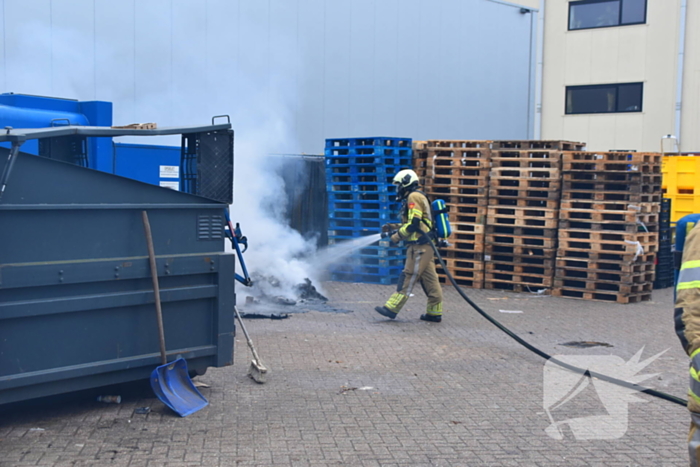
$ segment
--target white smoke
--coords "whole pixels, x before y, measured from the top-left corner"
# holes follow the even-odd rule
[[[256,57],[239,53],[246,45],[230,43],[231,31],[215,28],[205,31],[171,29],[175,35],[169,39],[162,34],[164,28],[154,27],[150,38],[141,27],[137,36],[134,24],[112,25],[102,21],[94,24],[111,30],[89,32],[83,23],[92,19],[83,13],[72,22],[64,16],[59,25],[54,20],[59,8],[12,30],[6,48],[10,50],[12,69],[6,71],[5,83],[14,87],[3,91],[80,99],[113,101],[115,125],[155,121],[160,127],[208,124],[213,115],[229,115],[235,134],[234,153],[234,202],[230,210],[232,221],[240,223],[250,245],[245,257],[249,272],[276,278],[280,283],[274,294],[293,298],[293,287],[308,277],[318,285],[319,275],[303,258],[316,250],[315,242],[306,240],[284,221],[288,206],[283,181],[279,174],[283,160],[269,154],[298,154],[300,149],[291,124],[292,110],[298,107],[296,70],[301,66],[301,58],[290,47],[295,37],[267,37],[268,43],[282,45],[274,63],[261,64]],[[122,19],[132,16],[138,24],[139,9],[148,7],[124,4],[100,5]],[[202,14],[197,2],[191,2],[189,8],[170,3],[171,13],[161,18]],[[128,138],[129,143],[179,145],[179,138]],[[247,20],[243,28],[253,30],[257,27]],[[124,28],[124,34],[116,34],[118,26]],[[197,45],[206,44],[206,51]],[[210,22],[224,19],[210,18]]]

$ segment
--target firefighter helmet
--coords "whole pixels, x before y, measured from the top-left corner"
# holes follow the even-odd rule
[[[397,186],[397,197],[399,200],[403,199],[411,192],[418,189],[419,179],[416,173],[413,170],[405,169],[398,172],[393,179],[393,184]]]

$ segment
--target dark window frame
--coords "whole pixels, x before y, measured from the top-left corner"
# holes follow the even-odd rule
[[[627,82],[623,83],[599,84],[595,85],[565,86],[565,115],[591,115],[602,114],[625,113],[632,113],[643,112],[644,86],[644,82]],[[616,110],[611,111],[589,112],[568,112],[568,96],[570,90],[602,89],[606,89],[608,88],[616,88],[615,99],[615,106]],[[620,87],[629,85],[640,85],[640,102],[638,110],[617,110],[619,103]]]
[[[622,18],[623,4],[625,0],[578,0],[569,2],[567,26],[568,31],[574,31],[595,29],[617,27],[646,24],[648,8],[648,0],[644,0],[644,19],[639,22],[622,23]],[[611,2],[610,1],[619,1],[619,20],[618,24],[612,25],[596,26],[576,28],[571,29],[571,20],[572,6],[590,4]]]

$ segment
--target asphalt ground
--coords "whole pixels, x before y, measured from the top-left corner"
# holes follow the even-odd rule
[[[38,465],[67,466],[234,466],[238,465],[279,466],[333,465],[388,466],[554,465],[639,466],[687,465],[686,440],[689,418],[686,408],[641,393],[634,396],[639,402],[628,403],[599,382],[579,381],[580,392],[556,385],[565,377],[545,380],[545,360],[529,352],[472,310],[451,287],[445,287],[444,321],[439,324],[419,321],[426,299],[420,291],[393,322],[373,311],[394,291],[391,286],[329,282],[322,286],[332,305],[352,313],[306,312],[281,320],[246,320],[247,327],[269,371],[267,384],[257,384],[246,375],[251,356],[241,331],[237,334],[234,366],[210,370],[196,379],[211,386],[202,390],[211,405],[187,418],[176,417],[146,390],[126,388],[121,404],[104,404],[94,400],[94,392],[40,400],[0,410],[0,466]],[[683,397],[687,391],[688,363],[672,327],[672,289],[654,290],[652,301],[625,305],[487,290],[465,289],[472,299],[523,338],[548,353],[586,361],[629,361],[641,350],[641,360],[662,353],[638,373],[655,375],[642,384]],[[560,345],[572,341],[594,341],[611,345],[581,348]],[[552,437],[552,421],[561,422],[558,440]],[[141,407],[150,407],[148,414],[135,413]],[[552,402],[571,399],[559,408]],[[620,368],[613,376],[625,376]]]

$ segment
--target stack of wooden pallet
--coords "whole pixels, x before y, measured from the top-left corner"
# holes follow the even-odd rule
[[[453,233],[450,239],[450,246],[439,250],[443,260],[458,284],[474,288],[483,288],[483,267],[484,223],[486,218],[489,164],[490,158],[490,141],[475,141],[431,140],[414,142],[414,168],[420,179],[425,193],[432,199],[444,199],[450,211],[449,215]],[[438,272],[441,282],[448,282],[444,272],[438,265]]]
[[[655,254],[658,248],[659,205],[661,198],[661,154],[617,152],[568,152],[563,155],[563,179],[559,229],[559,245],[553,295],[566,297],[628,303],[650,300],[653,286]]]
[[[485,287],[491,289],[501,289],[517,291],[548,291],[552,288],[556,252],[557,230],[561,176],[561,155],[563,150],[581,149],[583,144],[558,141],[495,141],[492,145],[492,153],[487,222],[485,241]]]

